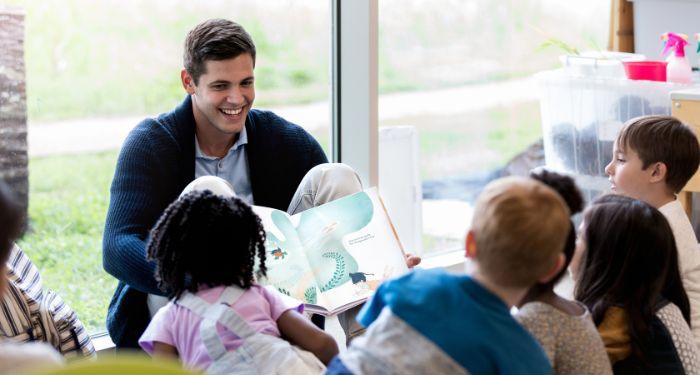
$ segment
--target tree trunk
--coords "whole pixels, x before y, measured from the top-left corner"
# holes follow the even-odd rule
[[[26,95],[24,53],[24,12],[16,8],[0,7],[0,153],[0,179],[4,180],[16,194],[25,211],[28,205],[28,172]]]

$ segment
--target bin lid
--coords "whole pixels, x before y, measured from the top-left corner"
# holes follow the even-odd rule
[[[700,88],[696,88],[673,91],[670,94],[671,100],[700,100]]]

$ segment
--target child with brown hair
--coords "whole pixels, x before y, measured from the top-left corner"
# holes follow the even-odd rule
[[[645,202],[621,195],[605,195],[596,199],[586,211],[583,219],[582,228],[571,269],[576,283],[575,298],[587,306],[602,338],[615,374],[695,374],[700,367],[700,358],[689,327],[691,307],[683,287],[678,267],[678,255],[673,234],[667,221],[659,211]]]
[[[667,116],[644,116],[628,121],[619,134],[614,144],[612,161],[605,167],[614,192],[644,201],[656,208],[666,217],[673,232],[676,244],[682,282],[690,301],[691,327],[696,344],[700,347],[700,253],[698,249],[698,242],[688,217],[676,196],[696,172],[700,163],[700,148],[695,132],[675,118]]]
[[[549,187],[532,179],[512,177],[498,180],[489,184],[478,198],[474,212],[472,226],[466,238],[466,254],[475,261],[474,275],[454,275],[441,270],[417,270],[399,278],[383,283],[358,316],[358,321],[369,328],[364,335],[354,340],[348,350],[330,363],[328,373],[372,374],[376,373],[527,374],[551,374],[551,366],[541,348],[528,332],[510,315],[510,307],[516,304],[534,283],[559,271],[563,263],[562,251],[569,227],[569,211],[561,197]]]

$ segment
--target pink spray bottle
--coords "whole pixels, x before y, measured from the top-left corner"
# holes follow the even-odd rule
[[[667,39],[662,54],[665,55],[669,50],[673,51],[668,60],[667,71],[667,81],[678,83],[691,83],[692,79],[692,71],[689,63],[685,55],[684,47],[689,44],[681,35],[669,32],[667,35]]]

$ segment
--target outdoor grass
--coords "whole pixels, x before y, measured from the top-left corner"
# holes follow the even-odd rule
[[[29,159],[30,179],[30,204],[29,208],[30,228],[19,244],[40,270],[45,288],[54,290],[76,311],[90,333],[104,330],[107,307],[117,281],[102,269],[101,243],[109,196],[109,187],[114,171],[117,152]]]

